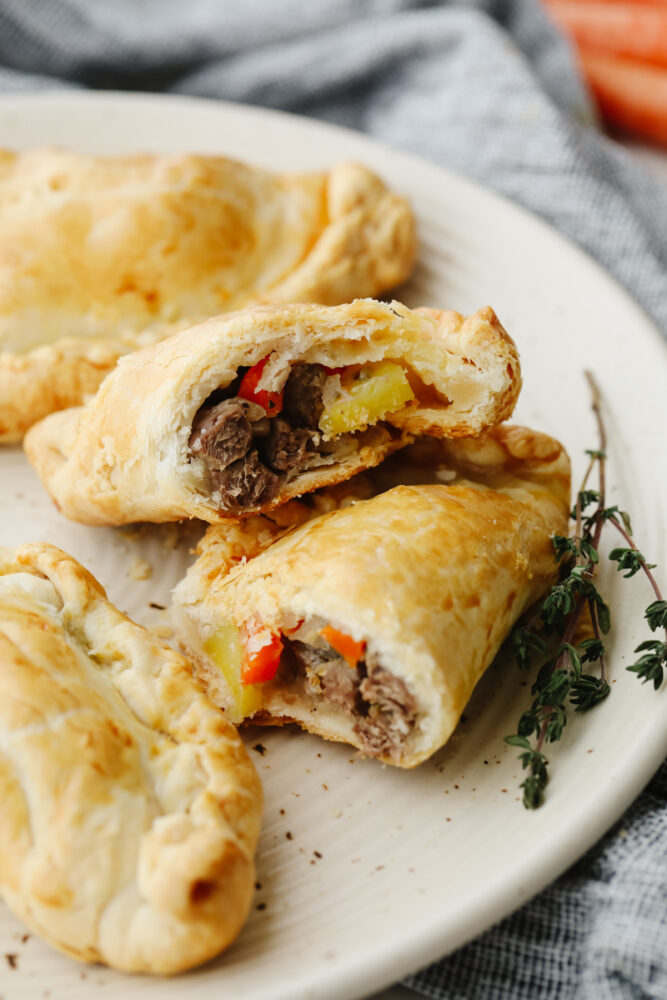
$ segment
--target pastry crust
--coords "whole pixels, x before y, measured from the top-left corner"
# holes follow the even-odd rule
[[[94,391],[120,355],[215,314],[238,309],[248,303],[306,301],[334,304],[364,295],[373,296],[404,281],[412,271],[416,247],[414,218],[406,200],[388,190],[379,178],[359,164],[342,164],[320,174],[277,174],[219,157],[177,155],[100,158],[50,148],[20,153],[0,152],[0,443],[19,439],[30,425],[54,410],[80,404],[87,392]]]
[[[476,684],[515,621],[558,577],[551,536],[566,533],[569,502],[569,459],[559,442],[525,428],[504,426],[484,435],[482,440],[426,443],[426,452],[438,451],[436,466],[416,448],[406,476],[416,482],[421,463],[422,481],[453,472],[449,484],[393,485],[391,475],[372,483],[384,466],[337,491],[323,492],[333,509],[319,517],[316,504],[293,503],[281,511],[281,524],[264,515],[232,526],[211,526],[199,545],[199,558],[174,592],[174,620],[182,640],[213,700],[228,711],[237,710],[220,668],[211,653],[210,641],[229,623],[253,631],[257,624],[288,637],[300,622],[325,622],[367,646],[369,677],[373,659],[402,682],[418,706],[409,736],[376,754],[355,727],[355,717],[315,691],[283,660],[276,679],[260,686],[254,722],[293,722],[328,739],[348,742],[390,764],[411,768],[431,755],[448,740]],[[399,455],[394,458],[394,480],[399,477]],[[356,494],[371,497],[353,502]]]
[[[305,306],[261,307],[213,319],[149,348],[123,358],[88,406],[52,415],[30,430],[24,448],[50,494],[65,516],[88,524],[118,524],[141,520],[158,522],[196,517],[213,523],[230,516],[215,499],[205,463],[191,453],[189,443],[194,417],[214,390],[231,385],[239,368],[250,367],[270,355],[263,377],[264,389],[281,388],[296,360],[333,368],[389,359],[400,361],[411,373],[416,399],[361,433],[349,453],[285,479],[273,499],[244,509],[243,514],[256,513],[318,488],[345,479],[375,464],[418,432],[451,437],[476,434],[506,418],[513,409],[521,383],[517,349],[489,306],[465,319],[453,311],[412,311],[401,305],[362,300],[338,307]]]
[[[175,973],[213,958],[236,936],[247,915],[253,888],[255,851],[261,812],[261,785],[235,730],[199,689],[188,662],[111,606],[95,579],[67,554],[45,543],[0,550],[0,783],[3,805],[0,814],[0,892],[13,911],[33,930],[65,954],[135,972]]]

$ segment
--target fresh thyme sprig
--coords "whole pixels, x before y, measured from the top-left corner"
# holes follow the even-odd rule
[[[616,506],[606,506],[606,460],[607,436],[602,416],[600,392],[592,373],[585,371],[591,393],[591,406],[598,426],[599,448],[586,451],[589,461],[570,517],[575,522],[571,537],[555,536],[552,541],[556,560],[561,567],[561,578],[549,591],[528,624],[514,628],[511,638],[518,667],[523,670],[529,670],[535,658],[547,659],[540,668],[531,689],[534,699],[530,707],[520,717],[516,733],[505,738],[507,743],[521,750],[519,758],[527,774],[521,785],[525,808],[537,808],[542,804],[548,777],[548,760],[543,750],[545,744],[559,741],[566,725],[570,706],[577,712],[589,711],[609,695],[604,639],[611,627],[610,610],[596,587],[594,577],[600,560],[599,545],[603,527],[610,523],[621,535],[627,545],[612,550],[608,555],[626,579],[643,570],[657,598],[647,608],[644,616],[652,633],[664,628],[666,640],[648,639],[634,649],[644,654],[627,669],[644,682],[651,681],[656,690],[661,686],[667,663],[667,605],[651,571],[656,566],[648,563],[634,543],[630,517]],[[576,638],[582,617],[588,610],[593,636],[577,642]],[[591,489],[588,484],[596,465],[598,472],[598,489]],[[584,664],[593,664],[596,673],[584,672]]]

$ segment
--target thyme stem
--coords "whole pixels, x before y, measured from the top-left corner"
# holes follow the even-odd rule
[[[602,637],[597,614],[597,609],[593,601],[589,601],[589,609],[595,637],[598,642],[602,643]],[[606,683],[607,679],[606,663],[604,653],[599,656],[600,674],[601,680]]]
[[[658,601],[663,601],[662,594],[655,578],[646,562],[642,558],[641,566],[651,585]],[[632,537],[624,528],[614,515],[608,519],[617,529],[625,539],[631,549],[638,552],[639,551]]]
[[[572,537],[554,536],[553,543],[556,558],[565,571],[543,599],[539,608],[527,624],[516,628],[513,634],[515,652],[520,668],[527,669],[534,653],[545,654],[548,647],[534,630],[540,621],[547,631],[556,631],[561,640],[558,648],[540,669],[532,689],[534,702],[520,717],[516,733],[505,738],[509,744],[520,748],[520,759],[527,775],[522,784],[524,806],[537,809],[542,803],[548,778],[548,761],[542,751],[545,743],[559,741],[567,721],[568,706],[573,706],[576,712],[586,712],[609,696],[604,639],[611,626],[611,613],[594,582],[599,559],[599,544],[604,524],[610,521],[623,537],[630,548],[613,549],[608,556],[628,578],[643,568],[657,599],[647,607],[644,616],[652,632],[664,626],[667,639],[667,605],[648,564],[632,539],[630,520],[625,512],[606,506],[606,460],[607,435],[602,413],[601,394],[596,379],[589,370],[585,374],[590,389],[592,410],[597,424],[599,448],[588,452],[589,459],[571,516],[575,523]],[[661,686],[667,663],[667,641],[650,639],[637,646],[635,652],[644,654],[627,669],[643,681],[652,681],[655,690]],[[593,635],[573,642],[582,613],[587,606],[590,613]],[[588,489],[587,484],[597,463],[598,467],[598,491]],[[585,663],[597,664],[600,675],[584,672]],[[596,507],[591,515],[585,511],[594,502]]]

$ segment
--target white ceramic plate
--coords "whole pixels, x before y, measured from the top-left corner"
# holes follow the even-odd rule
[[[519,800],[516,752],[502,743],[530,696],[513,665],[491,667],[448,746],[415,772],[404,773],[356,758],[351,751],[292,730],[249,732],[248,745],[263,744],[264,754],[250,750],[265,784],[266,810],[258,860],[259,888],[251,919],[236,944],[220,960],[189,976],[167,981],[123,976],[63,959],[32,936],[23,943],[21,926],[0,906],[0,993],[13,998],[198,998],[231,997],[247,1000],[350,1000],[376,990],[464,943],[531,897],[566,868],[606,830],[646,782],[667,751],[664,690],[657,695],[624,671],[635,645],[648,635],[641,616],[650,596],[642,578],[622,583],[610,567],[603,567],[600,582],[611,602],[615,628],[610,656],[613,696],[594,712],[569,724],[565,739],[550,752],[553,774],[544,808],[526,813]],[[632,301],[599,267],[545,225],[502,199],[457,176],[347,131],[269,111],[178,98],[64,94],[0,99],[0,145],[20,147],[51,143],[98,153],[188,150],[226,154],[275,168],[312,169],[351,157],[366,163],[411,198],[419,219],[421,250],[415,279],[400,293],[408,305],[452,306],[466,313],[485,303],[493,304],[521,350],[526,384],[516,416],[565,440],[580,476],[583,449],[597,445],[581,369],[593,367],[604,392],[610,438],[610,500],[632,512],[639,545],[655,563],[666,564],[660,505],[667,488],[664,450],[665,348],[657,331]],[[173,548],[174,534],[157,531],[137,540],[113,529],[91,529],[66,522],[49,503],[18,448],[0,452],[0,544],[46,539],[72,552],[96,574],[120,607],[144,624],[165,624],[163,612],[148,607],[149,601],[165,604],[187,561],[187,548]],[[151,579],[134,581],[132,567],[138,557],[154,567]],[[16,954],[18,969],[10,970],[1,954]]]

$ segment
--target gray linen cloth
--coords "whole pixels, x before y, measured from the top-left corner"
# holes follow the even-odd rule
[[[67,86],[185,93],[264,105],[338,122],[419,154],[482,181],[544,217],[588,251],[625,285],[664,331],[667,327],[667,192],[637,169],[626,154],[600,135],[568,47],[547,22],[535,0],[474,0],[459,4],[410,0],[244,0],[5,0],[0,3],[0,90],[31,90]],[[528,905],[458,952],[406,980],[412,989],[432,998],[498,1000],[509,998],[667,998],[667,769],[665,765],[612,832],[566,874]]]

